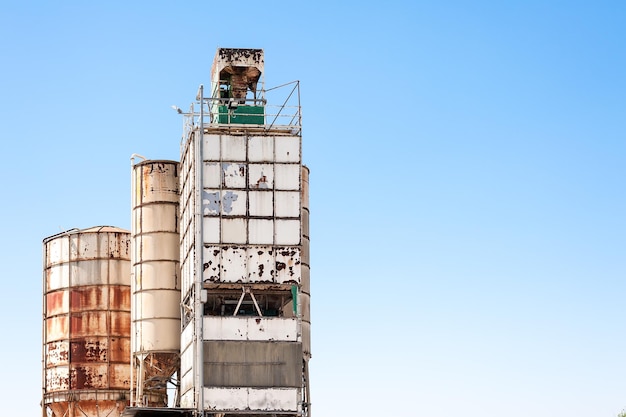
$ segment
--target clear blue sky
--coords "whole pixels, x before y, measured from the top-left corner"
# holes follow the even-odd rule
[[[3,237],[1,247],[1,354],[3,415],[38,416],[41,396],[41,240],[62,230],[106,224],[130,228],[130,156],[134,151],[152,159],[178,159],[182,120],[169,106],[188,108],[200,83],[209,84],[211,62],[217,46],[265,48],[267,87],[298,79],[302,87],[304,158],[311,171],[311,221],[313,356],[311,364],[313,415],[320,417],[394,415],[412,417],[614,417],[626,404],[626,3],[621,1],[425,1],[343,2],[320,0],[314,2],[6,1],[0,7],[0,119]]]

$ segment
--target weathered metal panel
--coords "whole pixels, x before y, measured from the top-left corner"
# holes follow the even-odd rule
[[[284,389],[272,388],[262,389],[248,388],[248,406],[250,410],[267,411],[289,411],[294,412],[298,410],[299,393],[297,388],[282,388]]]
[[[220,243],[221,229],[221,221],[220,217],[203,217],[203,240],[204,244],[216,244]]]
[[[135,215],[138,228],[136,229],[138,233],[144,234],[154,232],[173,232],[178,237],[176,220],[177,221],[178,204],[159,204],[157,203],[135,208]]]
[[[54,417],[99,417],[103,416],[110,417],[120,417],[128,402],[118,391],[114,391],[97,390],[98,395],[97,398],[91,398],[95,390],[88,393],[82,392],[75,392],[59,397],[58,395],[45,401],[45,408],[52,412]]]
[[[248,157],[249,161],[256,162],[273,162],[274,152],[274,136],[253,136],[248,138]]]
[[[303,353],[304,351],[305,358],[309,359],[311,355],[311,328],[310,321],[305,321],[303,320],[301,324],[301,332],[302,332],[301,336],[303,348]]]
[[[302,207],[308,209],[309,207],[309,170],[306,166],[302,166],[301,175],[301,181]]]
[[[221,270],[221,280],[225,282],[246,282],[248,277],[247,270],[247,257],[246,248],[240,247],[225,247],[222,252],[222,257],[220,266]]]
[[[304,265],[301,265],[301,290],[306,293],[310,294],[310,268],[306,265],[302,264]]]
[[[109,359],[111,362],[118,363],[126,365],[128,364],[128,356],[130,351],[130,338],[126,337],[109,337]]]
[[[241,283],[266,282],[289,283],[301,283],[301,254],[299,246],[289,246],[275,247],[269,243],[266,244],[245,247],[239,246],[226,246],[222,248],[218,246],[209,246],[204,248],[204,269],[203,278],[205,282]]]
[[[135,326],[141,334],[136,343],[135,352],[165,351],[178,352],[180,344],[180,318],[168,313],[164,313],[164,317],[151,318],[144,318],[140,321],[136,321]],[[165,314],[169,314],[168,318]]]
[[[181,379],[181,392],[185,392],[189,390],[193,390],[194,386],[193,372],[190,370],[189,372],[185,373],[183,373],[183,375]]]
[[[310,265],[310,242],[308,238],[309,237],[303,237],[301,242],[302,244],[302,263],[307,264],[305,265]]]
[[[188,294],[193,287],[194,283],[195,257],[194,251],[189,251],[187,258],[182,261],[181,265],[182,269],[181,286],[181,294]]]
[[[300,224],[300,220],[294,220],[277,219],[275,222],[275,244],[280,245],[298,245],[301,239]]]
[[[48,392],[61,391],[70,389],[70,375],[69,366],[58,366],[50,369],[46,369],[45,374],[46,381],[45,386],[45,390]]]
[[[275,252],[271,246],[259,246],[257,247],[249,247],[247,250],[247,259],[248,281],[251,282],[274,282]]]
[[[50,317],[45,320],[46,337],[46,341],[48,342],[61,340],[69,337],[69,316],[65,315],[60,316]]]
[[[298,324],[296,319],[272,318],[251,317],[246,319],[247,323],[247,336],[246,340],[265,341],[297,341],[298,335]]]
[[[303,208],[301,211],[301,217],[302,235],[306,237],[310,237],[309,220],[310,215],[308,209]]]
[[[46,294],[46,314],[48,317],[56,315],[61,314],[69,310],[69,290],[62,290],[60,291],[56,291]]]
[[[274,221],[271,219],[249,219],[249,238],[248,240],[250,244],[267,244],[272,245],[274,238]]]
[[[303,292],[299,292],[299,309],[301,313],[302,317],[302,319],[307,321],[310,322],[310,298],[309,294]]]
[[[224,161],[246,161],[246,137],[241,135],[222,135],[221,138],[221,159]]]
[[[300,218],[300,193],[296,191],[275,191],[275,213],[276,217],[285,217]]]
[[[211,387],[297,387],[301,386],[302,343],[286,342],[240,341],[204,341],[204,386]]]
[[[246,215],[247,205],[247,193],[241,190],[229,189],[220,190],[218,189],[206,189],[202,191],[203,215],[208,216],[216,216],[220,215],[227,216],[242,216]]]
[[[70,265],[66,263],[64,264],[56,264],[50,267],[45,271],[46,277],[46,291],[52,291],[57,289],[66,288],[69,286],[69,275]]]
[[[128,286],[130,282],[130,272],[129,261],[125,259],[110,259],[107,263],[108,270],[107,281],[111,285]]]
[[[109,304],[109,288],[101,285],[95,286],[88,286],[74,287],[69,290],[69,299],[68,308],[71,304],[70,311],[72,312],[76,312],[88,310],[106,310]]]
[[[204,316],[203,331],[204,340],[237,340],[260,341],[297,341],[298,335],[298,327],[296,319],[291,319],[260,317],[207,316]]]
[[[248,401],[248,388],[204,388],[204,409],[209,410],[238,411],[249,410]]]
[[[193,340],[194,332],[193,334],[194,328],[193,324],[187,324],[184,328],[181,334],[181,350],[183,350],[190,346],[192,344]]]
[[[275,277],[275,282],[282,283],[290,282],[299,283],[301,278],[301,268],[300,249],[296,247],[282,247],[280,248],[276,248],[275,253],[276,264]]]
[[[204,409],[212,411],[249,412],[298,412],[298,402],[300,395],[298,388],[226,388],[204,387]]]
[[[224,162],[226,163],[222,163],[222,179],[223,177],[222,186],[225,188],[245,188],[246,184],[246,164],[237,162],[233,163],[228,163]]]
[[[45,264],[46,267],[61,263],[69,262],[69,239],[56,239],[51,241],[47,244],[46,253],[47,258]]]
[[[219,189],[222,184],[221,168],[222,164],[218,162],[204,162],[203,169],[203,187],[208,188],[214,188]]]
[[[179,195],[179,163],[175,161],[153,161],[147,160],[133,166],[134,173],[135,190],[140,192],[139,198],[135,199],[138,206],[143,204],[152,203],[160,203],[169,202],[176,206],[178,205]]]
[[[70,283],[72,287],[81,286],[88,286],[99,285],[107,283],[106,278],[108,274],[108,259],[96,259],[92,260],[77,260],[70,263]]]
[[[100,254],[100,243],[98,234],[88,233],[90,234],[75,234],[70,237],[70,252],[71,260],[89,260],[98,259]]]
[[[267,217],[272,217],[274,213],[274,195],[272,192],[264,191],[249,191],[249,212],[250,216]]]
[[[248,188],[252,190],[272,190],[274,187],[274,168],[273,164],[250,164],[248,168],[249,171]]]
[[[176,264],[178,263],[179,253],[179,237],[177,233],[171,233],[163,232],[161,233],[147,233],[142,235],[137,241],[138,249],[140,252],[137,257],[136,262],[144,262],[154,260],[170,260]]]
[[[301,161],[300,154],[300,137],[296,136],[275,136],[275,162],[291,162],[298,163]]]
[[[300,175],[301,169],[300,165],[294,164],[280,164],[276,163],[274,167],[275,173],[275,189],[280,190],[300,190]]]
[[[221,248],[218,246],[209,246],[203,248],[203,280],[208,281],[215,282],[220,280],[221,251]],[[219,243],[217,242],[211,242],[212,243]],[[209,242],[205,241],[206,243],[210,243]]]
[[[159,289],[170,290],[177,290],[177,297],[179,303],[180,295],[180,272],[177,264],[167,260],[160,261],[156,260],[148,263],[144,263],[141,268],[142,272],[142,276],[140,278],[140,283],[142,290],[154,290]]]
[[[188,391],[181,395],[180,404],[182,408],[191,408],[195,407],[194,400],[194,393],[192,389]]]
[[[70,332],[72,337],[83,338],[89,336],[107,336],[109,329],[108,323],[109,311],[85,311],[80,313],[75,313],[70,316]]]
[[[44,362],[46,367],[57,367],[69,364],[69,355],[70,349],[68,340],[63,340],[56,342],[50,342],[45,345]]]
[[[203,316],[203,340],[247,340],[247,324],[246,319],[242,319],[235,317]]]
[[[130,372],[129,365],[126,361],[125,363],[114,363],[109,365],[109,376],[108,387],[112,389],[117,389],[124,390],[130,388]]]
[[[183,374],[191,370],[193,366],[193,349],[186,347],[186,348],[182,350],[181,357],[180,367],[181,369],[181,374]]]
[[[93,362],[106,363],[109,359],[109,345],[107,337],[85,337],[87,338],[73,340],[70,344],[70,357],[73,364],[80,363]]]
[[[247,219],[241,218],[223,218],[221,226],[222,226],[222,243],[229,244],[245,244],[247,240]]]
[[[221,161],[221,135],[204,135],[203,140],[203,145],[202,149],[203,151],[203,160],[210,161]],[[190,164],[194,163],[193,162],[193,150],[190,150],[189,156]]]
[[[74,389],[82,390],[83,389],[103,389],[107,388],[108,382],[108,368],[107,364],[92,364],[88,365],[82,364],[76,364],[72,363],[70,366],[70,386]]]

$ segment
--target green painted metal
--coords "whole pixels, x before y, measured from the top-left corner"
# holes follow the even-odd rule
[[[293,304],[293,312],[297,317],[298,309],[298,302],[297,304],[298,297],[297,299],[298,291],[298,286],[294,285],[292,285],[291,288]]]
[[[236,108],[229,111],[228,107],[224,105],[220,105],[218,111],[218,123],[229,124],[253,124],[264,125],[264,106],[249,106],[241,105]]]

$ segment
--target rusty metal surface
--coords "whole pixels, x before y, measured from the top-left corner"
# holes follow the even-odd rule
[[[72,392],[65,395],[48,396],[44,398],[44,407],[51,410],[54,414],[54,417],[99,417],[103,416],[112,417],[120,417],[128,404],[127,400],[121,392],[117,391],[103,391],[96,391]]]
[[[44,239],[44,406],[49,407],[58,416],[92,416],[103,415],[118,416],[127,403],[126,399],[130,385],[130,318],[129,233],[121,229],[110,227],[98,227],[84,230],[73,230]]]

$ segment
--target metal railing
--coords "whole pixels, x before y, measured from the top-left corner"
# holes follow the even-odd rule
[[[297,135],[301,135],[301,121],[300,88],[298,80],[267,89],[256,90],[254,98],[227,98],[219,97],[218,87],[212,87],[212,97],[204,97],[204,86],[200,86],[196,97],[196,101],[191,104],[189,111],[185,112],[175,107],[183,116],[183,143],[187,140],[192,132],[201,126],[205,128],[233,126],[241,126],[254,127],[268,131],[273,130],[285,130]]]

